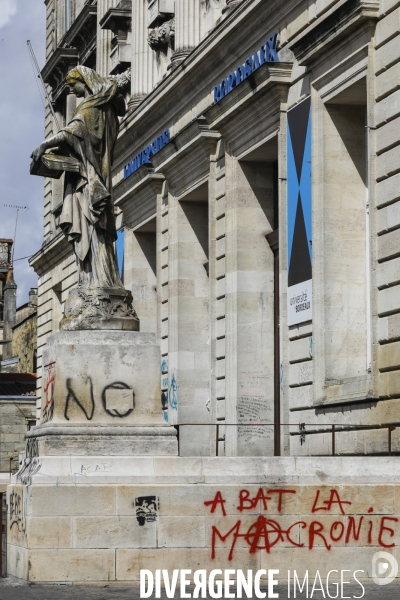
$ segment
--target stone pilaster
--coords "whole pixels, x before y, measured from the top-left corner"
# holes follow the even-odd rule
[[[186,57],[200,42],[200,25],[201,21],[200,12],[200,0],[192,0],[189,2],[186,0],[175,0],[176,29],[175,34],[175,51],[172,60],[173,65],[175,66],[182,62]]]
[[[154,84],[155,62],[154,54],[149,45],[147,40],[148,36],[147,17],[147,0],[132,0],[132,45],[133,49],[132,64],[131,98],[129,102],[129,108],[135,108],[148,95],[153,88]]]
[[[97,33],[97,40],[96,71],[103,76],[109,75],[110,67],[110,61],[109,61],[111,50],[111,46],[112,32],[108,30],[103,30],[98,24]],[[110,8],[115,8],[117,1],[115,0],[98,0],[98,16],[97,21],[100,22],[103,17]]]

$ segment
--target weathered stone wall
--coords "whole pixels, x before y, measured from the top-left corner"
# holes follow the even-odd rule
[[[19,460],[19,453],[25,451],[25,436],[28,429],[28,420],[35,420],[35,410],[36,398],[28,398],[25,400],[8,398],[10,399],[0,399],[0,412],[1,416],[0,425],[0,471],[10,471],[10,465],[14,473],[17,469]]]
[[[400,486],[389,482],[388,462],[383,459],[321,459],[315,463],[305,458],[299,471],[292,459],[230,459],[136,458],[136,475],[132,474],[126,458],[75,458],[64,463],[63,474],[56,478],[54,468],[49,465],[38,471],[33,485],[23,486],[15,483],[8,488],[8,573],[33,583],[48,582],[119,584],[139,584],[140,569],[167,569],[171,575],[173,569],[242,569],[279,569],[279,580],[283,582],[294,569],[302,579],[308,569],[311,579],[318,570],[323,579],[332,568],[340,572],[330,573],[333,580],[339,579],[341,569],[362,570],[357,576],[362,580],[372,579],[372,556],[381,549],[398,558],[400,526]],[[376,484],[363,483],[359,475],[365,469]],[[123,473],[127,479],[124,484],[108,483]]]
[[[35,364],[35,356],[37,345],[37,316],[34,314],[24,320],[13,328],[12,349],[12,356],[19,358],[18,369],[20,373],[33,373]]]
[[[399,384],[400,362],[398,355],[398,340],[400,305],[398,298],[399,282],[396,273],[398,265],[398,230],[400,223],[398,216],[399,206],[398,177],[398,162],[400,138],[399,133],[400,114],[398,85],[398,75],[400,64],[399,42],[400,38],[400,2],[385,1],[382,8],[383,16],[377,27],[375,42],[376,54],[376,98],[375,123],[377,128],[375,140],[376,157],[376,195],[378,243],[377,252],[377,285],[378,289],[377,310],[379,316],[378,335],[380,344],[377,359],[378,366],[380,373],[378,381],[378,392],[380,396],[389,399],[399,394]]]

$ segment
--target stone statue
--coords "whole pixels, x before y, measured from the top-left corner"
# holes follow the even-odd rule
[[[41,161],[51,165],[53,159],[65,159],[64,169],[65,173],[63,204],[60,219],[60,228],[73,246],[78,268],[78,288],[72,291],[66,303],[64,319],[61,324],[61,329],[138,329],[138,320],[132,308],[132,296],[124,287],[119,274],[114,244],[117,237],[112,192],[111,169],[114,149],[119,129],[118,117],[125,114],[126,106],[117,78],[104,78],[88,67],[78,66],[70,71],[66,77],[67,84],[76,96],[82,99],[69,123],[54,136],[47,139],[32,153],[33,165],[38,165]]]

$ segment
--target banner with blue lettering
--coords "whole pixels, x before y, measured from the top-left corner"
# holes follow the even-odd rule
[[[309,97],[288,111],[287,142],[288,214],[288,326],[294,325],[312,320],[312,200],[311,159],[311,98]]]

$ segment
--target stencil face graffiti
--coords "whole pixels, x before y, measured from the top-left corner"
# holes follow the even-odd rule
[[[136,517],[138,522],[140,526],[144,526],[145,523],[154,522],[157,520],[157,512],[159,508],[159,499],[155,496],[136,497],[134,505],[136,512]]]

